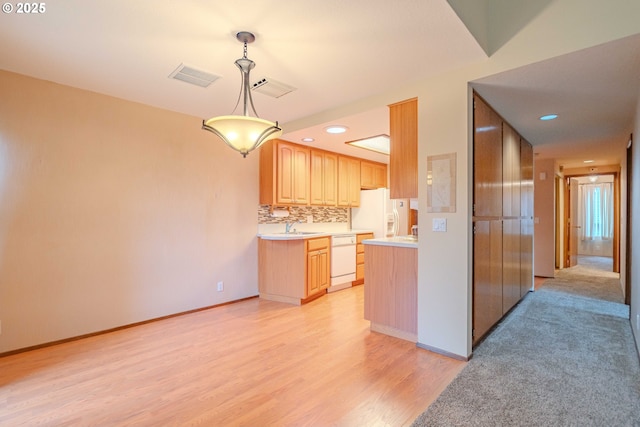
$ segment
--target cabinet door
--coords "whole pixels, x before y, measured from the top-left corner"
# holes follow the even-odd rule
[[[500,220],[474,221],[473,276],[473,344],[477,343],[502,316],[502,304],[503,300],[502,291],[502,256],[503,252],[502,243],[502,225]]]
[[[349,166],[349,206],[356,207],[360,206],[360,194],[361,188],[360,181],[361,171],[360,167],[361,163],[358,159],[349,159]]]
[[[390,110],[390,160],[389,164],[390,174],[390,195],[391,199],[406,198],[418,198],[418,146],[417,142],[418,132],[418,109],[418,102],[416,98],[388,106]]]
[[[502,156],[503,152],[502,145],[502,122],[500,118],[483,100],[475,96],[474,101],[474,193],[473,197],[474,209],[473,215],[480,217],[502,217],[502,205],[503,193],[502,177],[503,167]]]
[[[375,188],[386,188],[387,186],[387,169],[386,165],[378,165],[375,169],[374,171],[375,175]]]
[[[318,206],[336,206],[337,202],[337,168],[338,156],[331,153],[311,150],[311,155],[310,192],[310,204]]]
[[[330,153],[325,153],[323,157],[323,180],[324,206],[337,206],[337,186],[338,164],[338,156]]]
[[[520,279],[521,281],[521,265],[520,267],[521,257],[520,249],[521,241],[521,219],[504,219],[502,235],[503,243],[503,254],[502,259],[503,269],[502,278],[503,298],[502,311],[504,315],[520,300],[521,296]]]
[[[308,252],[307,257],[307,297],[328,288],[330,279],[329,260],[329,252],[327,248]]]
[[[330,273],[329,256],[329,252],[327,248],[322,250],[318,251],[318,286],[320,290],[327,289],[330,283]]]
[[[310,178],[309,180],[310,172],[310,150],[296,145],[294,153],[295,157],[294,166],[294,178],[293,182],[294,188],[294,203],[304,205],[309,204],[310,198]]]
[[[338,206],[350,207],[350,189],[349,185],[350,181],[350,173],[349,158],[338,156],[338,198],[337,202]]]
[[[503,123],[503,169],[502,176],[503,210],[502,215],[506,217],[517,217],[521,215],[521,149],[520,138],[516,131],[506,123]]]
[[[311,151],[310,186],[310,205],[324,205],[325,201],[324,163],[325,157],[322,152],[315,151]]]
[[[377,188],[376,185],[376,175],[375,164],[365,161],[361,161],[361,172],[360,183],[362,189],[373,189]]]
[[[286,204],[293,204],[308,205],[310,198],[310,149],[292,144],[278,143],[277,168],[277,203]]]
[[[321,259],[320,261],[319,251],[312,251],[307,254],[307,296],[313,295],[320,290],[320,282],[319,278],[321,265],[320,267]]]
[[[288,204],[293,204],[295,200],[294,178],[295,174],[295,147],[289,144],[279,143],[278,145],[277,160],[277,203]]]
[[[385,188],[387,185],[387,169],[386,165],[362,160],[360,166],[361,170],[360,177],[360,185],[361,189],[370,189]]]

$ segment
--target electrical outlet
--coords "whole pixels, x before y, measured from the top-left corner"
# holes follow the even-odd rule
[[[224,285],[222,281],[221,281],[217,283],[217,290],[218,292],[222,292],[224,289]]]
[[[313,215],[307,215],[307,223],[313,223]]]

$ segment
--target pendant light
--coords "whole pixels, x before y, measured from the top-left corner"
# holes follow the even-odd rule
[[[251,95],[249,73],[255,66],[255,62],[247,58],[247,44],[255,41],[255,35],[249,32],[244,31],[236,33],[236,38],[244,44],[244,56],[234,62],[240,70],[242,77],[242,84],[237,103],[231,115],[216,117],[203,121],[202,128],[211,132],[218,136],[231,148],[241,153],[245,157],[250,152],[268,140],[279,137],[282,133],[282,129],[278,126],[278,122],[272,122],[259,118],[254,107]],[[241,98],[243,103],[243,115],[232,115],[239,106]],[[249,115],[249,106],[253,112],[254,117]]]

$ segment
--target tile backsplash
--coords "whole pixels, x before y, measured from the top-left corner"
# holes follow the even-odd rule
[[[300,206],[291,206],[289,209],[290,212],[288,217],[272,217],[270,213],[270,205],[259,205],[258,212],[258,224],[276,224],[295,221],[306,223],[309,215],[312,215],[314,223],[348,223],[348,208],[332,207]]]

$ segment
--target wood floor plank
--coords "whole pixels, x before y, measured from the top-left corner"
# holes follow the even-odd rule
[[[303,306],[253,299],[66,343],[0,358],[0,426],[41,425],[47,426],[128,425],[321,426],[408,425],[431,403],[464,366],[464,362],[447,358],[416,347],[413,343],[369,331],[369,322],[363,319],[363,285],[330,294]]]

